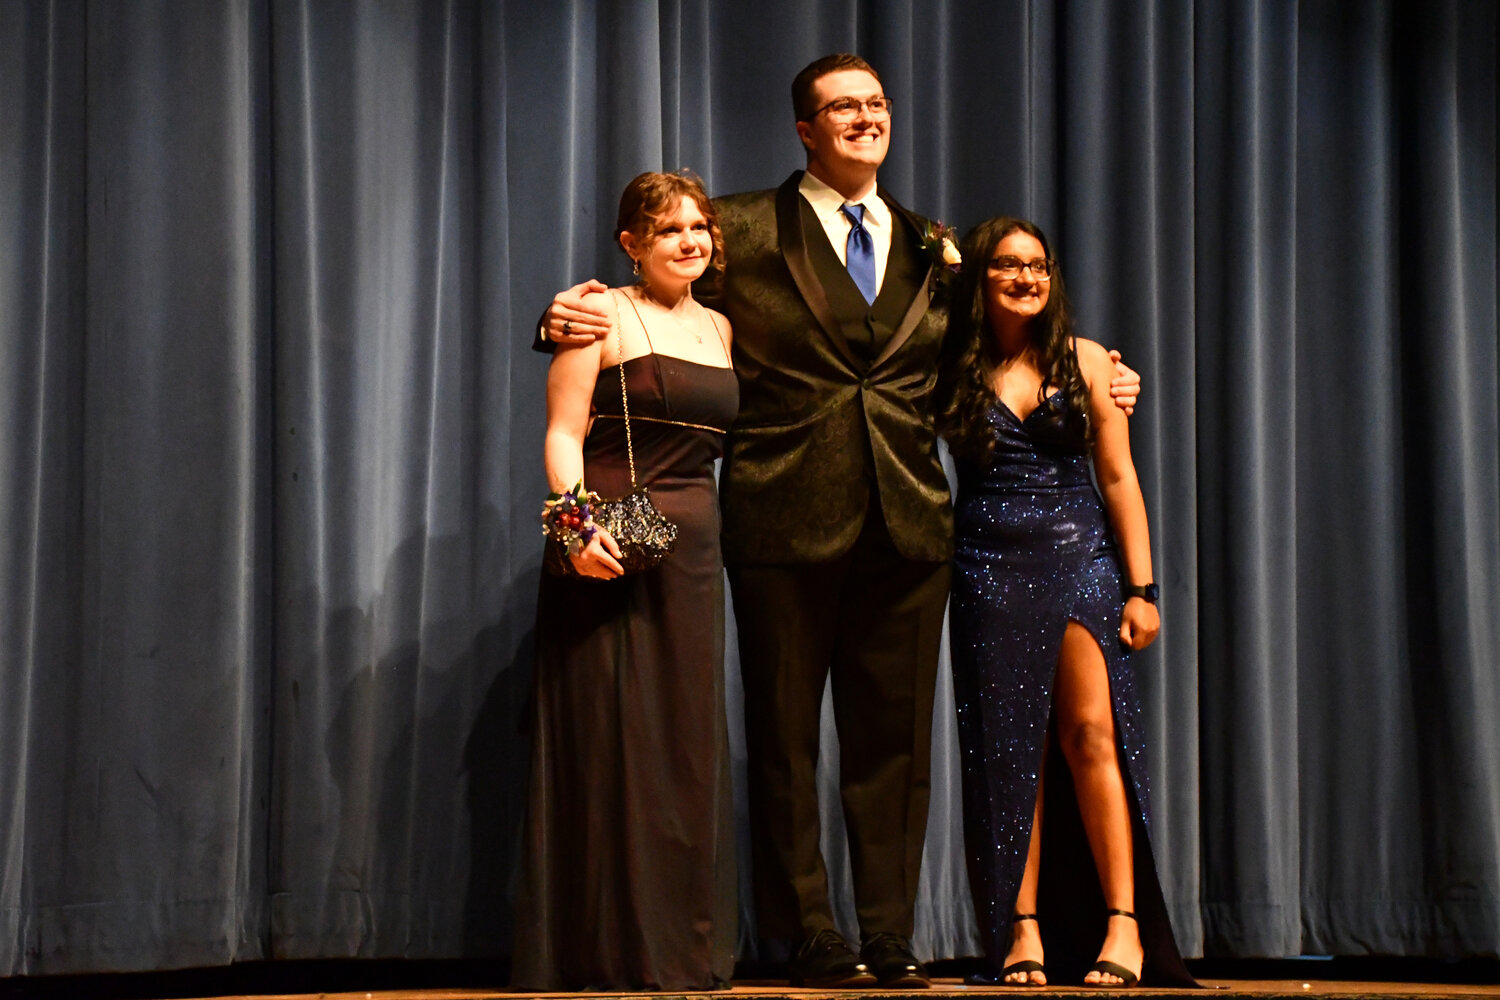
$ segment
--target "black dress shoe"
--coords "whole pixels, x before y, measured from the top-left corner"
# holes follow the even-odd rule
[[[789,984],[794,987],[829,988],[845,988],[875,986],[878,980],[836,931],[825,929],[804,940],[789,964]]]
[[[914,956],[906,939],[894,933],[882,932],[870,936],[864,941],[860,955],[881,986],[905,989],[922,989],[931,986],[927,970]]]

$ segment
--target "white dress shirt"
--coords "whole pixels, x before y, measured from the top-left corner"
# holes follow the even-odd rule
[[[890,210],[873,186],[866,197],[856,202],[849,202],[838,192],[809,172],[804,172],[799,185],[799,192],[813,209],[841,263],[847,267],[847,241],[853,224],[841,209],[846,203],[863,205],[865,209],[862,222],[873,239],[877,296],[881,289],[890,251],[893,229],[893,218]]]

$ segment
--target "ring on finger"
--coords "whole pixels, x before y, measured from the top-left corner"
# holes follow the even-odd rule
[[[572,324],[570,319],[564,322],[562,329],[562,333],[566,336],[571,334],[571,328]]]

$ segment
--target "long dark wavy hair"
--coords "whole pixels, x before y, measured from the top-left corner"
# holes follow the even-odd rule
[[[986,465],[995,447],[989,413],[998,398],[991,386],[992,376],[1001,360],[997,340],[989,328],[986,313],[986,283],[989,264],[999,243],[1012,232],[1024,232],[1039,240],[1048,259],[1054,258],[1048,240],[1038,226],[1026,220],[1003,216],[986,220],[968,233],[961,246],[963,265],[953,290],[947,334],[937,387],[937,426],[954,455]],[[1068,440],[1091,442],[1088,387],[1082,376],[1073,343],[1074,327],[1061,272],[1054,266],[1047,304],[1029,326],[1029,339],[1037,367],[1044,376],[1037,402],[1044,403],[1049,387],[1062,390],[1068,404],[1062,428]]]

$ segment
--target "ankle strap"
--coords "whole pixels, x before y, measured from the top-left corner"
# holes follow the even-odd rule
[[[1107,915],[1114,916],[1118,915],[1129,918],[1133,920],[1137,920],[1136,914],[1127,910],[1115,908],[1108,908],[1106,911]]]
[[[1038,915],[1034,913],[1029,913],[1025,914],[1014,914],[1012,918],[1012,922],[1021,921],[1038,921]]]

